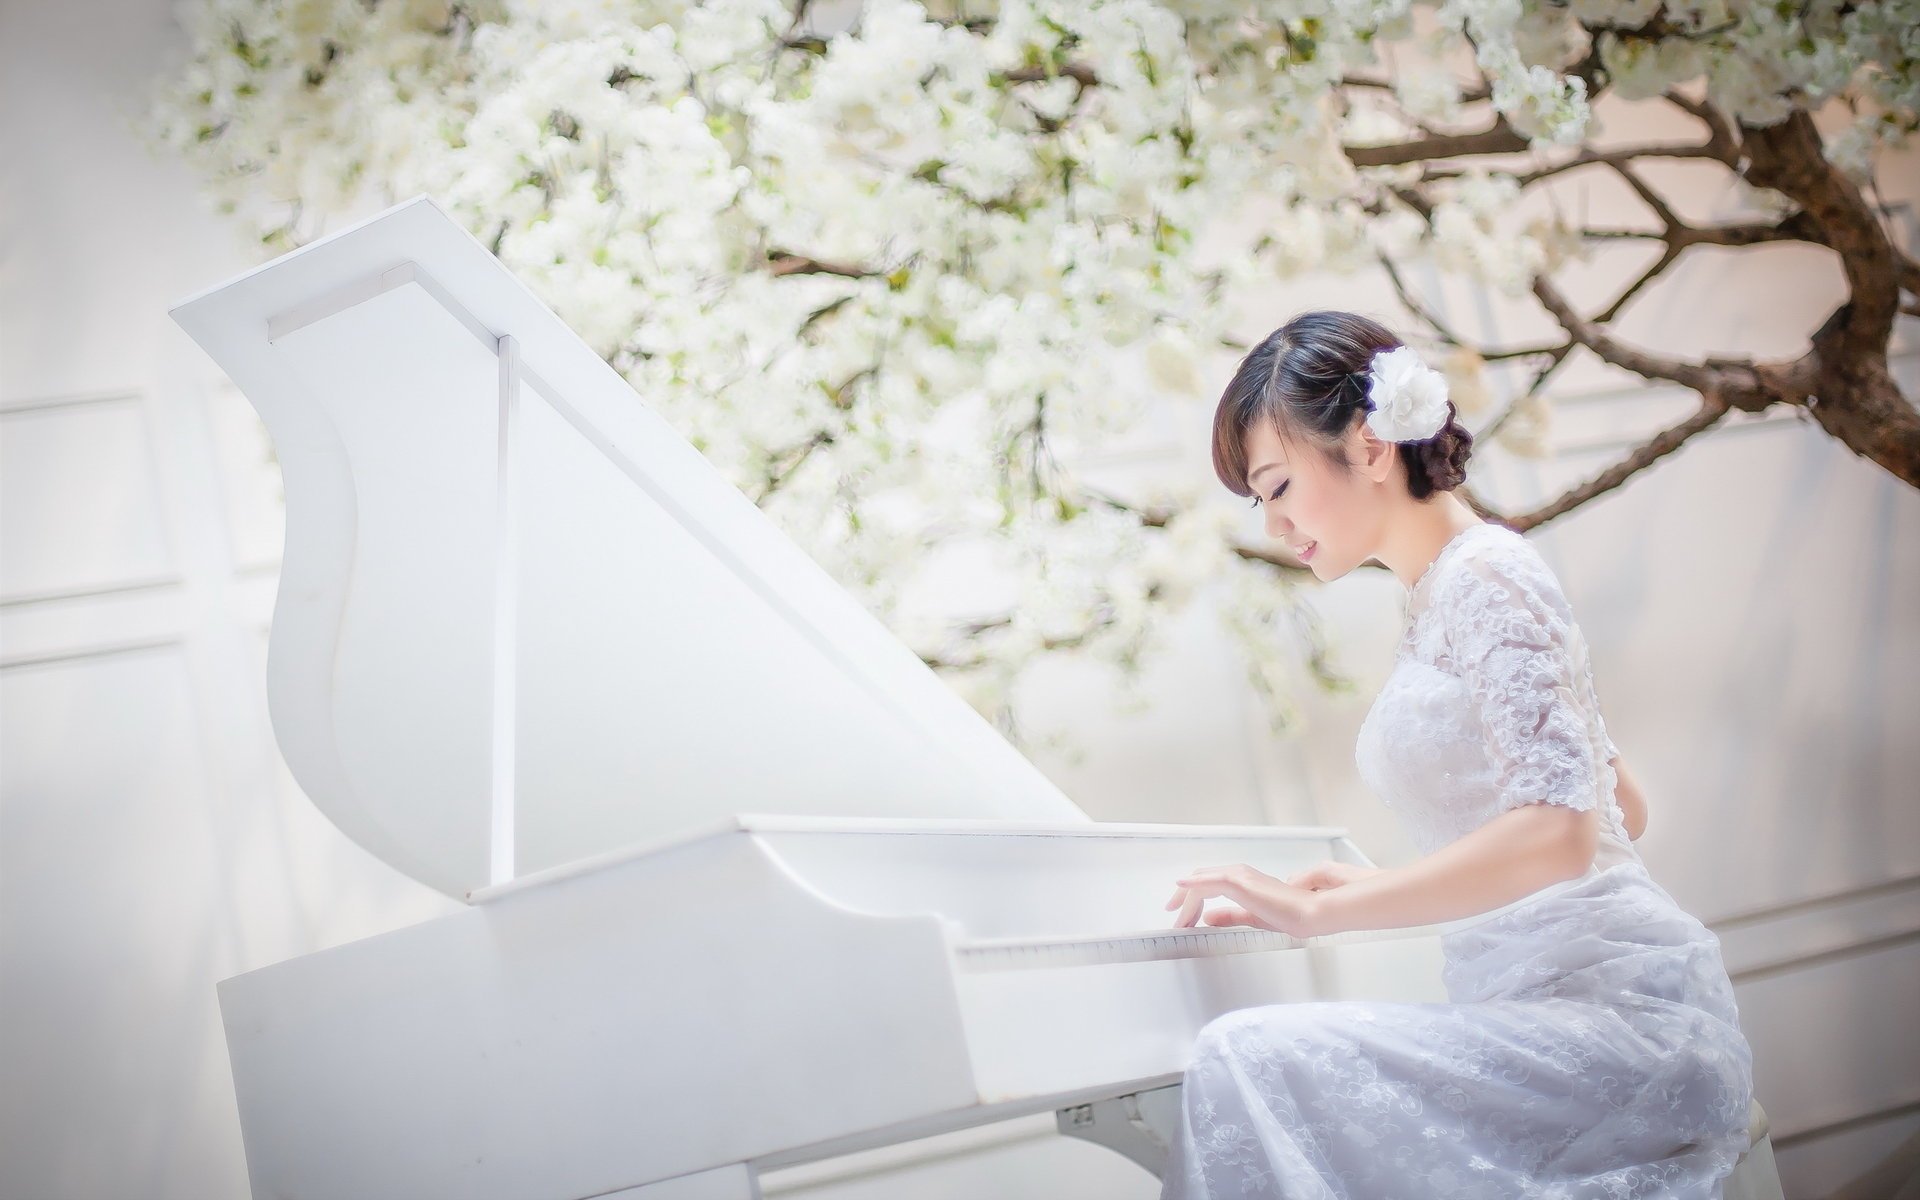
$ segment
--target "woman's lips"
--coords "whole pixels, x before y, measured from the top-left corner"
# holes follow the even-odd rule
[[[1317,549],[1317,542],[1311,542],[1306,544],[1303,548],[1297,551],[1297,555],[1303,563],[1309,560],[1313,554]]]

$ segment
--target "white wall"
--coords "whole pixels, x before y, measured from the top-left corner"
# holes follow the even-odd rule
[[[249,264],[245,246],[195,202],[191,178],[142,150],[126,126],[148,80],[179,43],[161,0],[77,0],[0,10],[0,929],[0,1194],[25,1198],[245,1196],[244,1163],[213,986],[218,978],[447,912],[450,903],[368,857],[319,816],[286,776],[266,721],[261,672],[279,550],[278,478],[250,409],[165,316],[166,305]],[[1791,1196],[1819,1196],[1920,1126],[1920,1049],[1902,1016],[1920,993],[1920,738],[1920,498],[1803,424],[1784,417],[1712,433],[1606,499],[1538,534],[1593,642],[1610,730],[1653,796],[1644,854],[1669,891],[1723,934]],[[1346,823],[1380,862],[1406,862],[1412,847],[1353,773],[1353,734],[1386,669],[1401,617],[1398,584],[1374,570],[1328,586],[1323,609],[1356,695],[1310,699],[1297,737],[1269,738],[1230,643],[1201,611],[1179,621],[1176,651],[1153,666],[1148,712],[1118,713],[1100,672],[1051,666],[1030,693],[1038,725],[1075,732],[1085,756],[1044,755],[1042,765],[1094,815],[1115,819]],[[775,1173],[769,1190],[825,1195],[1155,1195],[1153,1181],[1103,1150],[1055,1139],[1042,1117],[997,1134],[940,1139],[957,1158],[873,1154],[849,1165]],[[1628,335],[1680,351],[1745,339],[1764,352],[1816,323],[1834,289],[1819,254],[1789,250],[1765,263],[1709,255],[1633,315]],[[1599,468],[1627,439],[1675,412],[1673,398],[1589,373],[1572,376],[1556,439],[1570,452],[1550,468],[1489,449],[1473,461],[1474,486],[1516,511]],[[1247,314],[1252,337],[1308,304],[1388,310],[1377,286],[1318,279],[1278,289]],[[1168,415],[1182,437],[1112,470],[1207,470],[1193,434],[1207,409],[1189,406]],[[1519,317],[1480,298],[1448,297],[1462,323],[1520,341]]]

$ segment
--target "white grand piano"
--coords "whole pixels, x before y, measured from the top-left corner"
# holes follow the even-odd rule
[[[266,423],[284,475],[288,535],[270,643],[269,700],[278,744],[305,793],[345,833],[391,866],[469,905],[457,913],[236,976],[218,985],[253,1192],[264,1200],[754,1198],[760,1172],[1053,1109],[1061,1126],[1159,1170],[1191,1041],[1213,1016],[1251,1005],[1324,998],[1441,999],[1429,971],[1407,970],[1413,943],[1451,925],[1301,940],[1255,929],[1170,929],[1172,880],[1198,865],[1242,861],[1284,875],[1321,859],[1367,862],[1341,829],[1110,824],[1090,820],[719,474],[479,243],[425,197],[399,205],[180,303],[172,314],[244,392]]]

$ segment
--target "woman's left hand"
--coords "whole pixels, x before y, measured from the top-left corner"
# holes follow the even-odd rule
[[[1228,899],[1233,905],[1204,912],[1204,924],[1211,926],[1248,925],[1306,938],[1333,931],[1323,927],[1324,897],[1319,893],[1287,883],[1242,863],[1228,866],[1201,868],[1176,881],[1176,891],[1164,908],[1180,910],[1174,928],[1192,927],[1201,920],[1204,901],[1215,896]]]

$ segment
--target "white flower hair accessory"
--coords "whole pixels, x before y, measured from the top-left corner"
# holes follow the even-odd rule
[[[1401,442],[1425,440],[1437,434],[1448,422],[1447,385],[1444,375],[1423,363],[1410,347],[1402,346],[1373,355],[1368,372],[1369,427],[1383,440]]]

